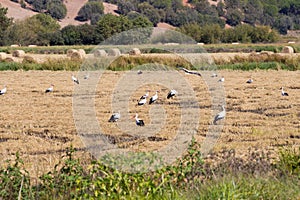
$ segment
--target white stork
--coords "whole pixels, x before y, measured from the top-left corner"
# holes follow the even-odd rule
[[[89,74],[86,74],[84,77],[84,79],[88,79],[89,78]]]
[[[224,82],[225,80],[224,76],[222,76],[221,79],[220,78],[218,82]]]
[[[0,95],[4,95],[7,91],[7,88],[5,84],[4,87],[4,88],[0,90]]]
[[[142,99],[140,99],[140,102],[139,100],[138,105],[141,105],[139,106],[146,104],[147,100],[146,97]]]
[[[146,90],[148,91],[144,94],[146,95],[141,96],[140,99],[140,100],[145,99],[149,96],[149,90]]]
[[[136,124],[136,125],[140,126],[144,126],[145,125],[143,120],[142,120],[138,118],[138,114],[136,112],[135,116],[132,117],[135,118]]]
[[[214,73],[210,76],[212,77],[216,77],[219,76],[215,73]]]
[[[173,89],[171,90],[170,90],[167,96],[167,99],[169,99],[176,95],[177,95],[177,91]]]
[[[282,96],[289,96],[288,93],[283,90],[283,87],[281,87],[281,92]]]
[[[137,74],[139,75],[143,73],[141,70],[138,70]]]
[[[108,121],[109,122],[117,122],[121,117],[121,116],[120,112],[116,113],[113,113]]]
[[[213,124],[214,122],[215,126],[217,121],[222,119],[225,118],[226,114],[225,107],[226,106],[222,105],[222,111],[217,114],[214,119]]]
[[[155,102],[158,98],[158,91],[156,91],[155,95],[153,95],[150,99],[149,104],[151,104]]]
[[[79,80],[73,75],[72,76],[72,81],[78,84],[79,84]]]
[[[246,83],[250,84],[253,83],[253,79],[251,78],[247,80]]]
[[[202,75],[198,72],[192,71],[191,71],[185,68],[181,67],[180,69],[184,71],[184,72],[188,74],[192,74],[200,76]]]
[[[52,84],[51,83],[50,87],[45,90],[45,93],[53,92],[53,89],[54,85]]]

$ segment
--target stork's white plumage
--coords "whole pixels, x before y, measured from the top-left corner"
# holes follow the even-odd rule
[[[79,80],[73,75],[72,76],[72,81],[78,84],[79,84]]]
[[[251,78],[247,80],[246,83],[250,84],[253,83],[253,79]]]
[[[88,79],[89,78],[89,74],[86,74],[84,77],[84,79]]]
[[[141,96],[140,99],[141,100],[142,99],[146,99],[149,95],[149,91],[148,91],[144,94],[146,95]]]
[[[139,100],[138,105],[142,105],[146,104],[147,100],[146,98],[142,98],[144,99],[140,99],[140,102]]]
[[[225,107],[226,106],[222,105],[222,111],[217,114],[214,119],[213,123],[216,124],[217,121],[225,118],[226,114]]]
[[[136,125],[140,126],[144,126],[145,125],[143,121],[144,120],[142,120],[138,118],[138,114],[136,113],[134,117],[136,122]]]
[[[4,87],[4,88],[0,90],[0,95],[4,95],[7,91],[7,88],[5,84]]]
[[[281,92],[282,96],[289,96],[287,92],[284,91],[283,87],[281,87]]]
[[[151,104],[155,102],[158,98],[158,91],[156,91],[155,95],[153,95],[150,99],[149,104]]]
[[[224,76],[222,76],[220,80],[219,78],[219,82],[224,82],[225,80]]]
[[[215,73],[214,73],[210,76],[212,77],[216,77],[219,76]]]
[[[191,71],[185,68],[181,67],[180,69],[184,71],[185,73],[190,74],[201,76],[201,74],[199,72]]]
[[[45,90],[45,93],[53,92],[54,86],[55,85],[51,84],[50,87]]]
[[[113,113],[108,121],[109,122],[117,122],[121,117],[121,116],[120,112],[116,113]]]
[[[171,90],[170,90],[167,96],[167,99],[169,99],[176,95],[177,95],[177,91],[173,89]]]

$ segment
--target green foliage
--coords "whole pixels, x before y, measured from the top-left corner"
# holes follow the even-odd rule
[[[46,6],[47,0],[33,0],[32,3],[32,5],[35,11],[36,10],[38,12],[40,12],[46,9]]]
[[[132,23],[127,17],[123,16],[117,16],[110,14],[108,14],[101,17],[97,24],[97,32],[105,39],[106,39],[118,33],[129,30],[132,28]]]
[[[48,1],[47,6],[47,10],[50,15],[55,19],[61,19],[65,18],[65,17],[67,13],[67,9],[64,3],[60,0],[50,0],[52,1]]]
[[[143,15],[147,17],[153,24],[155,26],[161,21],[161,17],[160,14],[156,8],[155,8],[147,2],[144,2],[138,5],[138,11]]]
[[[297,191],[298,184],[292,180],[285,178],[278,179],[274,178],[255,177],[247,175],[241,175],[233,177],[226,174],[224,178],[220,177],[218,179],[202,184],[197,187],[198,191],[193,193],[192,195],[188,194],[187,196],[198,196],[197,200],[198,199],[204,200],[207,199],[293,199],[299,197],[299,190]]]
[[[5,167],[0,168],[0,197],[4,199],[296,199],[300,196],[299,185],[299,152],[289,148],[280,153],[278,164],[274,165],[265,162],[266,160],[262,154],[253,152],[249,152],[251,160],[247,161],[235,157],[234,151],[221,151],[222,161],[215,164],[204,163],[199,149],[200,145],[193,140],[182,158],[178,160],[171,166],[163,166],[155,171],[130,173],[119,170],[106,165],[99,161],[93,160],[89,163],[83,164],[76,156],[76,151],[72,146],[66,150],[66,154],[61,158],[59,163],[49,172],[41,175],[38,179],[36,185],[30,184],[30,174],[24,169],[22,161],[17,152],[15,161],[8,161]],[[217,155],[212,154],[211,158]]]
[[[18,151],[16,154],[16,158],[13,164],[12,164],[10,160],[7,161],[7,165],[6,168],[0,169],[0,197],[4,199],[16,199],[24,197],[33,197],[31,192],[30,177],[28,172],[24,169],[23,162],[20,158]]]
[[[6,45],[14,44],[15,43],[27,46],[28,45],[32,44],[41,45],[47,45],[51,42],[49,41],[48,34],[58,31],[60,27],[56,20],[53,19],[50,15],[42,14],[37,14],[23,21],[19,21],[14,23],[13,25],[8,28],[4,35],[4,37]]]
[[[62,70],[75,71],[79,69],[81,62],[72,61],[68,59],[58,59],[56,60],[50,59],[41,64],[40,63],[36,63],[32,58],[25,58],[22,63],[12,62],[0,62],[0,71],[9,70],[15,71],[20,70],[26,70],[24,71],[33,70],[50,70],[55,71]]]
[[[87,2],[82,8],[81,7],[76,18],[77,20],[82,21],[86,21],[92,19],[94,15],[102,15],[104,12],[104,7],[102,2],[96,1],[89,1],[91,2]]]
[[[7,8],[3,8],[0,3],[0,46],[3,45],[4,41],[3,40],[3,34],[8,28],[12,23],[12,18],[9,18],[5,15],[7,15],[7,10],[8,10]]]
[[[284,148],[279,151],[279,161],[277,162],[277,166],[283,173],[287,173],[289,175],[293,175],[298,176],[299,180],[300,178],[300,146],[298,149],[294,148]]]

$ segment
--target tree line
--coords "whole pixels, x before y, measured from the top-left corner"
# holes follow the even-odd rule
[[[95,22],[91,24],[78,25],[78,26],[71,25],[61,28],[56,19],[52,17],[49,13],[41,13],[21,21],[13,22],[13,19],[7,17],[7,9],[0,7],[0,45],[4,45],[19,44],[24,46],[32,44],[41,45],[96,45],[116,34],[125,31],[137,28],[154,27],[155,23],[144,14],[137,12],[129,11],[127,14],[121,5],[119,16],[108,14],[100,14],[96,17],[94,16]],[[254,43],[261,42],[276,42],[279,38],[279,34],[276,29],[272,29],[270,26],[264,25],[239,24],[232,28],[225,29],[223,25],[219,23],[200,24],[191,20],[190,22],[177,27],[176,30],[193,38],[196,42],[205,43],[224,43],[241,42],[246,43],[250,42]],[[79,11],[82,15],[82,19],[93,17],[92,11],[89,16],[83,15],[84,11]],[[131,34],[130,37],[140,37],[140,35]],[[175,41],[165,41],[161,38],[162,42],[177,42]],[[100,1],[90,1],[88,3],[98,2]],[[175,1],[170,1],[171,6]],[[88,10],[92,7],[88,7],[84,9]],[[138,41],[133,39],[129,41]],[[168,1],[162,1],[165,3]]]

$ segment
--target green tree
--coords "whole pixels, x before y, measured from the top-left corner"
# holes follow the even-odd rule
[[[278,30],[280,34],[287,34],[287,31],[293,29],[294,27],[294,23],[292,17],[284,15],[280,15],[276,20],[274,23],[274,27]]]
[[[211,25],[205,25],[202,29],[202,35],[201,42],[206,43],[219,43],[221,40],[222,31],[221,27],[217,24],[213,24]]]
[[[4,32],[5,32],[12,23],[12,18],[9,18],[5,15],[7,15],[7,10],[9,9],[1,7],[1,3],[0,5],[0,45],[3,45],[4,44],[3,37]]]
[[[81,37],[81,36],[76,26],[74,25],[67,25],[69,26],[65,26],[61,31],[61,34],[65,45],[77,45],[82,44]]]
[[[218,3],[216,9],[218,13],[219,16],[225,16],[225,4],[221,1],[219,2]]]
[[[200,42],[202,37],[202,31],[200,25],[196,23],[192,23],[190,24],[186,24],[180,27],[179,30],[180,32],[189,36],[193,38],[195,41]]]
[[[53,19],[50,15],[42,14],[37,14],[25,20],[16,22],[16,23],[9,28],[6,32],[6,37],[7,43],[18,43],[22,45],[36,44],[39,45],[47,45],[50,43],[50,39],[48,37],[49,34],[57,31],[61,28],[60,27],[56,20]]]
[[[96,45],[100,43],[103,39],[98,35],[96,30],[96,26],[87,24],[85,24],[77,26],[77,30],[80,36],[81,44],[86,45]]]
[[[224,29],[221,36],[221,42],[226,43],[238,42],[238,38],[236,34],[235,29],[231,28],[227,28],[229,29]]]
[[[64,3],[60,0],[52,0],[47,3],[47,10],[50,15],[54,18],[59,20],[60,19],[66,18],[65,17],[67,13],[67,9]]]
[[[163,0],[165,1],[159,0],[152,0],[150,1],[151,5],[152,5],[156,8],[158,9],[162,9],[171,8],[172,4],[172,0]]]
[[[100,18],[100,19],[97,24],[97,32],[105,39],[106,39],[116,34],[121,32],[126,31],[132,28],[132,23],[127,17],[123,16],[116,16],[111,14],[107,14]]]
[[[243,25],[239,25],[234,28],[235,35],[236,39],[236,41],[231,41],[233,42],[237,42],[248,43],[252,42],[252,40],[251,35],[255,28],[252,26],[248,24],[241,24]]]
[[[76,20],[82,21],[86,21],[91,19],[93,15],[97,14],[100,15],[104,14],[104,7],[102,2],[94,1],[90,2],[88,2],[80,9],[76,18]]]
[[[132,28],[138,28],[153,27],[153,24],[152,23],[147,17],[143,16],[139,15],[141,16],[137,16],[133,18],[129,19],[132,23]]]
[[[247,4],[245,6],[243,10],[244,10],[245,18],[244,20],[245,22],[250,24],[253,25],[257,24],[259,22],[263,15],[263,7],[262,3],[258,0],[249,0]]]
[[[37,12],[41,12],[42,10],[46,10],[47,6],[46,8],[46,2],[47,4],[46,0],[34,0],[33,2],[32,0],[32,5],[35,11],[36,10]]]
[[[123,0],[119,0],[117,6],[118,4],[118,9],[119,13],[123,15],[127,15],[129,12],[136,11],[137,9],[135,4],[131,1]]]
[[[227,9],[226,20],[227,18],[226,22],[230,25],[232,26],[236,26],[240,24],[241,24],[241,23],[244,19],[243,13],[240,10],[236,9]]]
[[[138,5],[138,11],[149,19],[153,24],[155,26],[160,22],[161,18],[159,13],[158,10],[148,3],[148,2],[144,2]]]
[[[274,39],[276,39],[276,35],[275,32],[273,32],[269,26],[256,26],[253,30],[251,34],[250,35],[253,43],[264,42],[274,42]]]

